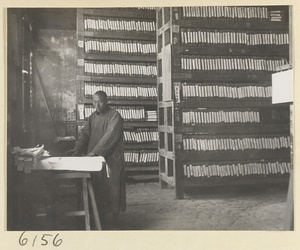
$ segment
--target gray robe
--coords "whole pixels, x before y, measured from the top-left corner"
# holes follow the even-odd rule
[[[123,133],[123,119],[119,113],[113,109],[108,107],[105,111],[101,113],[93,112],[88,119],[82,130],[75,147],[76,151],[87,154],[92,152],[99,156],[103,156],[105,158],[110,170],[109,177],[107,179],[106,170],[99,172],[92,173],[92,181],[96,197],[97,204],[101,214],[108,212],[112,212],[118,214],[120,210],[125,211],[126,209],[125,182],[125,163],[124,156]]]

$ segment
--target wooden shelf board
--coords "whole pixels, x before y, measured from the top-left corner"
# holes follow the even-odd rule
[[[219,18],[221,19],[203,18],[196,18],[192,19],[185,19],[176,21],[173,23],[182,27],[191,28],[205,29],[236,30],[256,30],[260,31],[269,30],[284,30],[288,31],[289,27],[287,22],[279,22],[263,21],[241,20],[235,20],[225,19]]]
[[[156,61],[156,55],[153,56],[149,55],[143,55],[117,54],[112,54],[90,53],[86,53],[84,56],[84,58],[90,60],[109,61],[122,61],[141,62],[150,62],[155,63]]]
[[[146,106],[150,105],[155,106],[157,105],[157,101],[155,100],[149,100],[143,99],[145,100],[139,99],[141,100],[133,99],[132,100],[126,99],[117,99],[119,100],[113,99],[108,99],[108,104],[111,105],[130,105],[137,106],[141,105]],[[83,102],[88,104],[92,104],[92,99],[88,98],[84,98]]]
[[[138,175],[131,175],[126,177],[129,178],[142,181],[147,180],[151,180],[160,178],[159,177],[157,173],[157,175],[149,174],[140,175],[142,174]]]
[[[174,160],[174,152],[169,151],[163,148],[160,148],[159,151],[159,155],[164,157],[170,159]]]
[[[158,130],[159,132],[170,133],[174,133],[174,127],[173,126],[159,125],[158,126]]]
[[[131,128],[148,128],[146,127],[152,128],[156,128],[158,127],[157,122],[149,121],[124,121],[123,127],[126,128],[130,129]],[[77,125],[82,125],[86,123],[86,121],[84,120],[78,120],[77,123]]]
[[[216,177],[217,176],[206,178],[208,177],[198,177],[186,178],[186,176],[182,182],[183,186],[187,187],[190,186],[207,186],[228,185],[242,185],[257,184],[262,183],[260,184],[277,183],[287,183],[289,179],[289,174],[272,174],[268,175],[256,175],[238,176]]]
[[[145,142],[143,143],[144,142],[137,143],[139,142],[133,143],[129,143],[125,141],[124,148],[127,149],[157,149],[158,151],[158,142]]]
[[[290,159],[287,155],[285,158],[275,159],[271,159],[267,161],[266,161],[263,159],[259,159],[255,161],[247,159],[237,160],[232,159],[228,161],[221,159],[214,161],[213,160],[213,164],[221,166],[224,165],[228,165],[235,164],[233,165],[244,164],[248,164],[253,163],[255,162],[259,164],[260,163],[262,164],[268,162],[272,163],[275,162],[289,162],[290,160]],[[212,164],[212,162],[210,161],[206,161],[198,160],[198,161],[194,163],[197,165],[203,165],[207,166]],[[185,161],[180,163],[180,165],[187,164],[189,165],[190,164],[194,165],[195,164],[190,162],[192,161],[187,160]]]
[[[151,127],[155,128],[158,127],[157,123],[156,121],[152,121],[146,122],[148,121],[144,121],[138,122],[140,121],[133,122],[135,121],[124,121],[124,128],[137,127]]]
[[[158,102],[158,106],[159,108],[168,107],[173,107],[174,106],[173,101],[174,100],[171,100],[167,101],[160,101]]]
[[[278,125],[272,125],[238,124],[222,124],[224,125],[218,124],[200,124],[202,125],[188,126],[175,126],[175,133],[190,133],[215,134],[237,134],[241,135],[248,134],[267,134],[284,133],[289,134],[289,126],[288,124]]]
[[[155,33],[145,32],[133,32],[113,31],[94,31],[85,30],[81,31],[78,31],[78,37],[79,39],[83,39],[83,37],[93,37],[107,39],[127,40],[131,40],[148,41],[155,42],[156,38]]]
[[[198,98],[200,99],[194,98],[182,99],[181,102],[177,104],[178,107],[183,108],[193,107],[202,108],[200,107],[207,108],[225,108],[223,107],[230,108],[238,107],[240,108],[244,107],[244,108],[265,107],[270,107],[272,106],[272,102],[271,98],[262,99],[260,98],[235,99],[225,98],[212,98],[206,97],[208,98],[202,97],[204,98]]]
[[[206,152],[208,151],[196,152],[190,152],[184,151],[184,154],[180,153],[176,154],[176,160],[187,161],[193,162],[194,161],[218,161],[243,160],[276,159],[280,159],[289,157],[290,153],[290,149],[279,149],[281,150],[275,149],[277,150],[243,150],[245,151],[239,150],[235,151],[231,150],[223,151],[214,151]]]
[[[78,75],[77,78],[78,81],[88,81],[108,83],[128,83],[132,84],[136,83],[141,84],[156,84],[156,77],[136,77],[116,76],[92,76],[82,75]]]
[[[146,171],[144,172],[151,171],[158,171],[158,166],[126,166],[125,169],[126,172],[139,171],[139,172],[142,171]]]
[[[148,19],[152,20],[153,19],[155,21],[156,14],[155,10],[140,9],[134,8],[127,8],[123,9],[119,8],[90,8],[86,9],[79,9],[78,12],[79,13],[83,15],[97,15],[103,17],[114,17],[124,19],[124,18],[133,19]]]
[[[256,46],[230,45],[212,45],[214,44],[200,46],[190,45],[174,45],[174,49],[178,50],[180,54],[189,55],[211,55],[209,56],[215,55],[222,56],[220,55],[233,56],[240,56],[247,55],[266,56],[274,55],[279,56],[284,56],[288,55],[289,51],[289,45],[276,45]]]
[[[259,73],[255,71],[251,72],[251,71],[247,72],[239,71],[230,71],[226,72],[220,71],[216,71],[208,72],[204,71],[200,71],[198,72],[185,72],[173,73],[173,79],[181,81],[199,81],[200,78],[203,83],[204,81],[211,82],[237,82],[241,83],[246,82],[244,83],[266,81],[271,82],[271,80],[272,72],[260,73]]]

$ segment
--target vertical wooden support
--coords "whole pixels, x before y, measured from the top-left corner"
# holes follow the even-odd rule
[[[82,178],[83,190],[83,198],[84,206],[85,216],[85,220],[86,230],[90,230],[90,218],[89,213],[88,196],[88,191],[87,182],[87,178]]]
[[[287,200],[286,209],[285,219],[284,224],[284,230],[289,231],[295,230],[294,229],[294,206],[293,177],[293,166],[294,168],[293,159],[293,104],[290,104],[290,131],[291,151],[291,159],[292,171],[290,175]],[[293,53],[292,46],[292,6],[289,6],[289,35],[290,39],[289,48],[289,64],[293,66],[293,62],[292,51]]]
[[[175,190],[176,194],[176,198],[179,199],[183,199],[184,197],[184,193],[183,186],[179,184],[179,186],[177,183]]]
[[[290,175],[288,191],[286,207],[286,211],[284,225],[284,230],[289,231],[293,231],[294,229],[294,205],[293,178],[293,153],[293,106],[291,103],[290,108],[290,131],[291,147],[290,145],[291,151],[291,159],[292,171]]]
[[[284,230],[287,231],[293,231],[294,229],[294,210],[293,205],[294,207],[293,196],[293,169],[290,176],[290,178],[288,192],[286,208],[286,211],[284,225]]]
[[[82,188],[83,208],[84,210],[79,211],[75,211],[66,213],[66,216],[85,216],[85,224],[86,230],[91,230],[90,218],[89,209],[89,195],[90,197],[91,207],[93,212],[96,230],[102,230],[96,202],[93,187],[91,181],[91,174],[86,172],[74,172],[70,173],[65,173],[59,174],[55,177],[58,179],[69,179],[80,178],[82,181]]]
[[[98,210],[95,198],[94,191],[92,185],[91,180],[88,180],[87,185],[88,183],[88,189],[91,201],[91,204],[94,218],[95,224],[96,229],[98,230],[102,230],[99,216],[98,211]]]

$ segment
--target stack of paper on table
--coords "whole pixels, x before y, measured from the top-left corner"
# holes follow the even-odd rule
[[[15,160],[15,164],[17,165],[17,169],[19,170],[23,170],[24,167],[33,167],[36,163],[43,155],[45,151],[44,149],[44,145],[43,145],[39,147],[38,146],[33,148],[25,148],[15,147],[13,148],[13,152]]]

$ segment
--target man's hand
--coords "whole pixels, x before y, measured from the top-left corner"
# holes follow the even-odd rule
[[[76,149],[72,149],[65,152],[66,155],[77,156],[78,155],[78,151],[74,150]]]

